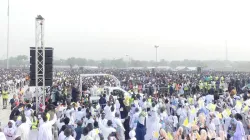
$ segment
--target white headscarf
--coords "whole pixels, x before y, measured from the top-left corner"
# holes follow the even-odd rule
[[[0,139],[2,140],[6,140],[6,138],[3,132],[0,132]]]

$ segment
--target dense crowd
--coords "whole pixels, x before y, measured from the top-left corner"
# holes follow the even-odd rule
[[[53,85],[46,90],[47,95],[45,105],[39,104],[39,110],[36,110],[36,99],[33,92],[29,89],[25,92],[20,89],[20,93],[15,94],[10,100],[12,111],[10,115],[8,125],[3,128],[1,135],[8,140],[20,139],[23,140],[29,140],[30,133],[37,130],[37,140],[102,140],[180,140],[184,139],[189,140],[205,140],[210,139],[223,140],[227,139],[240,140],[247,139],[250,134],[249,108],[250,104],[249,98],[250,78],[249,73],[235,72],[213,72],[209,71],[200,73],[194,72],[180,72],[157,70],[158,69],[146,70],[110,69],[81,69],[75,70],[57,69],[55,71]],[[102,73],[114,75],[120,80],[121,87],[128,92],[130,96],[126,96],[122,94],[115,95],[102,92],[98,103],[92,103],[89,99],[91,95],[93,87],[117,86],[114,80],[107,76],[96,76],[84,78],[80,87],[79,74],[98,74]],[[5,75],[11,75],[8,77],[15,77],[17,72],[23,78],[26,76],[24,71],[20,70],[13,70],[12,76],[8,71]],[[25,80],[20,86],[21,87],[29,82]]]

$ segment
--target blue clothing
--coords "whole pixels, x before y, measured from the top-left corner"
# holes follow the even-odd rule
[[[174,92],[174,90],[173,86],[170,86],[169,91],[171,96]]]
[[[103,110],[106,105],[106,99],[103,97],[102,96],[99,100],[99,103],[101,106]]]
[[[136,139],[139,140],[146,140],[144,138],[146,134],[146,130],[145,126],[138,122],[137,125],[137,127],[135,131],[136,133]]]
[[[201,108],[198,112],[198,114],[203,113],[206,115],[210,114],[209,113],[209,111],[205,108]]]
[[[81,139],[81,135],[83,131],[83,127],[79,126],[78,125],[76,129],[75,127],[76,136],[75,140],[80,140]]]

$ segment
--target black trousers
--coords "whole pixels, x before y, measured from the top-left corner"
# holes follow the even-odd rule
[[[7,107],[7,99],[3,99],[3,106],[4,108]]]

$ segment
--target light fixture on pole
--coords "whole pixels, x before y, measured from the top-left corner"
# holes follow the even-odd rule
[[[124,55],[127,57],[127,66],[126,66],[128,69],[130,61],[129,56],[128,54]]]
[[[158,57],[158,54],[157,49],[160,47],[155,45],[154,48],[155,46],[156,52],[156,64],[158,61],[157,62]]]

